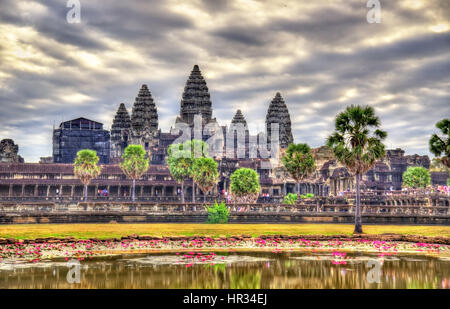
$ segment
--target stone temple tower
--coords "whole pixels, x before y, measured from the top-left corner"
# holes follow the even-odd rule
[[[136,98],[133,106],[131,120],[133,132],[136,137],[143,134],[145,130],[156,131],[158,130],[158,116],[156,106],[154,102],[151,94],[147,86],[148,85],[143,84]]]
[[[233,135],[234,135],[233,144],[235,148],[235,156],[238,158],[249,158],[249,136],[250,136],[248,127],[247,122],[245,118],[240,109],[238,109],[235,114],[231,122],[230,130],[234,130]],[[242,130],[243,129],[245,130],[238,132],[238,130]]]
[[[241,110],[239,109],[238,109],[232,120],[232,124],[239,124],[239,123],[244,125],[244,127],[247,127],[247,123],[243,115]]]
[[[160,132],[158,129],[158,118],[157,109],[147,85],[144,84],[139,91],[138,95],[135,100],[132,110],[131,121],[131,144],[142,145],[149,154],[151,149],[159,144],[159,139],[158,139]]]
[[[215,118],[212,120],[212,105],[208,88],[199,68],[198,65],[194,65],[193,69],[186,83],[182,96],[180,114],[176,119],[176,123],[183,122],[191,126],[194,124],[194,116],[201,114],[204,125],[213,121],[216,122]]]
[[[293,136],[291,128],[291,122],[289,112],[287,107],[284,101],[279,92],[277,92],[275,98],[271,101],[266,117],[266,126],[268,142],[270,143],[271,135],[271,123],[279,123],[279,139],[281,149],[288,148],[289,144],[293,142]]]
[[[121,103],[118,109],[112,124],[111,131],[111,162],[115,163],[119,162],[124,150],[128,145],[131,137],[131,119],[127,110],[124,103]]]

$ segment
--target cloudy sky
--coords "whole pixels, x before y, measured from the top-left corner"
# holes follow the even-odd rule
[[[20,145],[20,154],[28,161],[38,161],[39,157],[51,155],[51,133],[53,125],[80,116],[103,122],[108,129],[119,104],[125,102],[129,111],[142,83],[148,84],[156,102],[160,119],[160,126],[165,132],[174,123],[185,82],[194,64],[198,64],[209,86],[215,116],[222,126],[230,121],[236,109],[240,108],[254,133],[263,129],[266,110],[276,92],[280,91],[289,108],[296,142],[305,142],[314,147],[320,146],[333,129],[335,115],[349,104],[367,104],[374,107],[389,135],[386,143],[389,148],[402,147],[409,153],[429,154],[427,143],[437,121],[450,115],[450,0],[381,0],[381,24],[368,24],[366,18],[367,13],[366,0],[265,1],[235,0],[105,1],[81,0],[81,24],[67,23],[67,0],[24,1],[20,0],[0,0],[0,139],[11,138]]]

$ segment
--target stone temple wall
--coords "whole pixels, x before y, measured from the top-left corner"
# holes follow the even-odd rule
[[[9,139],[5,139],[0,142],[0,163],[23,163],[24,161],[22,157],[18,155],[19,147],[15,144],[13,140]]]

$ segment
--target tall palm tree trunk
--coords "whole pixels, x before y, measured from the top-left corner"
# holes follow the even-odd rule
[[[361,216],[360,197],[360,180],[361,176],[358,172],[356,175],[356,202],[355,221],[355,226],[354,233],[362,233],[362,223]]]
[[[181,202],[184,203],[185,203],[184,190],[184,181],[182,181],[181,184]]]
[[[133,179],[132,188],[132,200],[134,203],[135,199],[135,185],[136,181],[137,180]]]
[[[297,191],[298,197],[299,199],[301,194],[300,189],[300,182],[298,182],[297,185]]]
[[[88,189],[88,185],[86,183],[84,186],[84,202],[87,202]]]
[[[206,203],[206,194],[208,193],[204,192],[203,193],[203,202]]]
[[[195,184],[193,181],[192,186],[192,201],[194,204],[195,200]]]

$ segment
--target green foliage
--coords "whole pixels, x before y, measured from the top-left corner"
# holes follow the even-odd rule
[[[436,124],[436,128],[440,130],[443,135],[442,137],[437,134],[433,134],[429,140],[430,152],[434,154],[435,156],[439,157],[443,155],[441,159],[442,163],[450,169],[450,119],[443,119]]]
[[[293,179],[295,179],[297,183],[304,179],[314,172],[315,166],[315,162],[311,153],[310,148],[307,144],[297,144],[291,143],[288,147],[285,154],[282,158],[282,162],[286,169]]]
[[[77,152],[77,155],[74,161],[74,173],[81,181],[84,185],[88,185],[91,180],[99,176],[101,172],[101,166],[98,165],[99,159],[95,150],[84,149]]]
[[[335,121],[335,132],[327,138],[327,145],[333,152],[337,160],[347,167],[350,172],[356,175],[356,200],[355,223],[355,233],[362,233],[362,223],[360,207],[360,183],[361,175],[365,174],[375,163],[377,160],[382,159],[385,155],[385,146],[382,141],[387,137],[387,133],[379,129],[380,125],[380,121],[372,107],[368,106],[363,107],[351,105],[346,108],[346,110],[338,114]]]
[[[172,176],[177,182],[182,182],[189,178],[192,173],[191,168],[192,170],[192,160],[190,148],[186,148],[186,143],[181,144],[171,144],[168,149],[168,153],[169,155],[167,161],[168,166]]]
[[[387,137],[387,133],[379,129],[380,125],[379,118],[376,116],[373,108],[369,106],[364,107],[351,105],[343,112],[337,115],[335,122],[335,131],[327,140],[327,146],[332,149],[336,159],[346,166],[349,171],[355,174],[365,174],[377,161],[385,156],[385,147],[382,141]],[[372,127],[373,132],[369,131]]]
[[[403,186],[405,187],[416,188],[425,188],[431,184],[431,177],[430,173],[426,168],[420,167],[408,167],[408,168],[403,174]]]
[[[196,158],[204,157],[208,157],[208,144],[200,140],[189,140],[185,142],[177,144],[171,144],[168,149],[168,156],[167,163],[171,174],[174,179],[183,186],[185,181],[193,176],[193,165]],[[184,192],[182,189],[181,194],[182,203],[184,201]]]
[[[218,205],[217,200],[214,205],[210,207],[207,207],[208,216],[207,223],[215,224],[222,223],[220,224],[228,223],[229,210],[228,209],[228,208],[223,201],[219,204]]]
[[[447,186],[450,186],[450,178],[447,178]]]
[[[193,171],[192,169],[195,158],[204,157],[208,157],[208,146],[205,142],[198,140],[186,141],[186,142],[178,144],[173,144],[169,146],[168,151],[169,155],[167,161],[169,168],[173,178],[178,182],[183,182],[188,178],[192,177]]]
[[[190,150],[191,154],[191,158],[196,159],[194,158],[209,157],[209,145],[205,142],[201,140],[193,139],[194,140],[189,140],[184,143],[185,145],[185,149]]]
[[[295,205],[296,202],[298,198],[298,195],[293,193],[288,193],[288,194],[284,196],[283,203],[289,205]]]
[[[251,202],[256,200],[260,190],[259,177],[258,173],[254,170],[249,168],[238,168],[230,177],[230,185],[233,196],[242,202]]]
[[[141,145],[128,145],[125,149],[122,157],[123,161],[120,163],[120,167],[126,176],[132,179],[137,179],[141,178],[144,173],[148,170],[149,166],[149,160],[146,156],[146,152]]]
[[[192,169],[192,176],[194,181],[203,192],[205,196],[213,187],[217,183],[219,179],[218,166],[217,162],[210,158],[205,158],[201,157],[199,158],[195,158],[193,162]]]
[[[314,198],[315,195],[311,193],[307,193],[306,195],[302,195],[299,197],[303,199],[310,198]]]

